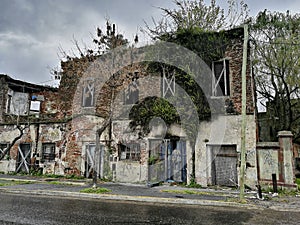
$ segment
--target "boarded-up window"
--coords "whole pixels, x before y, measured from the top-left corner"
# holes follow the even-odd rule
[[[225,59],[224,60],[216,61],[212,63],[212,95],[215,96],[229,96],[230,94],[230,86],[229,67],[229,61]]]
[[[42,160],[45,161],[53,161],[55,158],[55,144],[53,143],[43,143],[42,146]]]
[[[5,151],[8,146],[8,144],[6,143],[0,143],[0,157],[2,157]],[[10,152],[7,152],[6,155],[8,158],[10,156]]]
[[[162,90],[163,98],[173,96],[175,95],[175,72],[169,73],[164,69],[163,70],[162,88]]]
[[[89,81],[86,81],[84,86],[83,89],[83,93],[82,106],[85,107],[93,107],[94,105],[94,91],[95,93],[94,82],[91,80],[87,80]]]

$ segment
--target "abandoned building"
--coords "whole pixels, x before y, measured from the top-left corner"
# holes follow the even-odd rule
[[[0,95],[0,155],[2,160],[0,162],[0,170],[7,172],[24,172],[29,173],[30,169],[46,161],[50,161],[55,159],[55,146],[54,142],[59,140],[55,137],[56,132],[55,128],[60,126],[60,124],[55,124],[56,116],[59,112],[57,100],[58,93],[56,88],[41,86],[13,79],[6,75],[0,75],[0,84],[1,88]],[[31,161],[36,158],[36,161]]]
[[[158,118],[152,118],[148,133],[141,136],[139,128],[133,132],[130,128],[130,111],[140,101],[152,96],[160,98],[180,92],[174,74],[149,72],[143,63],[131,63],[111,71],[104,66],[109,65],[110,60],[85,57],[71,59],[61,64],[62,76],[59,89],[31,84],[13,79],[6,75],[0,75],[1,88],[0,97],[0,145],[1,151],[0,172],[23,172],[28,173],[32,170],[39,170],[43,172],[64,175],[69,174],[90,177],[95,170],[99,177],[121,182],[154,183],[164,181],[184,182],[189,183],[192,179],[203,186],[213,185],[228,186],[238,186],[240,169],[241,131],[242,79],[243,29],[237,29],[225,49],[223,57],[214,61],[208,66],[210,73],[208,87],[210,93],[206,96],[209,102],[221,102],[222,113],[211,112],[211,119],[198,122],[194,143],[189,139],[187,131],[178,122],[168,126]],[[269,170],[270,174],[262,171],[265,165],[259,156],[264,156],[266,145],[257,144],[257,127],[255,109],[255,89],[248,57],[247,73],[247,119],[246,142],[247,157],[246,184],[250,187],[256,187],[261,176],[266,183],[274,172],[284,184],[293,185],[291,164],[288,171],[280,167]],[[279,147],[289,145],[289,140],[280,139],[283,144],[271,145],[281,153],[279,161],[286,164],[290,162],[289,147]],[[281,136],[291,138],[290,134],[281,134]],[[284,174],[289,174],[288,179],[284,180]]]

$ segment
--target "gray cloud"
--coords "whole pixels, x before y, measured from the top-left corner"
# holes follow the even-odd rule
[[[124,34],[127,38],[132,39],[139,27],[144,26],[143,20],[148,21],[151,25],[151,17],[159,18],[161,12],[154,6],[169,7],[173,7],[174,5],[171,0],[163,1],[159,0],[48,0],[0,0],[0,73],[5,73],[15,78],[37,83],[43,82],[51,79],[50,73],[48,67],[53,68],[59,65],[58,48],[61,45],[68,53],[74,46],[72,42],[73,36],[80,42],[90,45],[91,41],[91,35],[97,26],[104,27],[105,18],[109,18],[110,20],[118,25],[118,31]],[[300,5],[294,1],[286,1],[276,0],[270,1],[248,0],[249,8],[255,13],[266,8],[285,11],[290,7],[294,8]]]

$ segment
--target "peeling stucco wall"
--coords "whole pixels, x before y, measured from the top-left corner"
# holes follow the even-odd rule
[[[228,145],[232,145],[236,146],[237,153],[241,153],[241,121],[242,117],[235,115],[220,115],[214,120],[210,122],[202,122],[200,126],[196,147],[196,179],[201,185],[206,186],[211,184],[211,164],[213,159],[209,157],[210,153],[208,150],[208,146],[212,145],[217,146]],[[254,188],[257,183],[256,156],[256,130],[255,115],[247,115],[246,143],[247,162],[249,166],[246,171],[246,184]],[[239,175],[239,167],[237,167],[237,171]]]
[[[294,150],[292,140],[293,134],[289,131],[280,131],[278,134],[278,142],[261,142],[257,143],[258,167],[258,176],[260,184],[263,185],[270,186],[272,183],[272,174],[276,175],[278,186],[281,186],[283,188],[296,188],[295,180],[295,176],[294,169],[295,169],[293,153]]]

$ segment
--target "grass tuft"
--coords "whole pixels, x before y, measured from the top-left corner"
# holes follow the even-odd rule
[[[227,194],[223,193],[219,193],[217,194],[213,192],[207,192],[192,190],[161,190],[161,192],[172,193],[176,194],[180,194],[197,195],[203,195],[216,196],[214,195],[223,196],[228,196]]]
[[[100,194],[112,192],[110,189],[105,188],[101,188],[97,187],[95,188],[91,187],[93,188],[87,188],[80,190],[81,193],[85,193]]]

